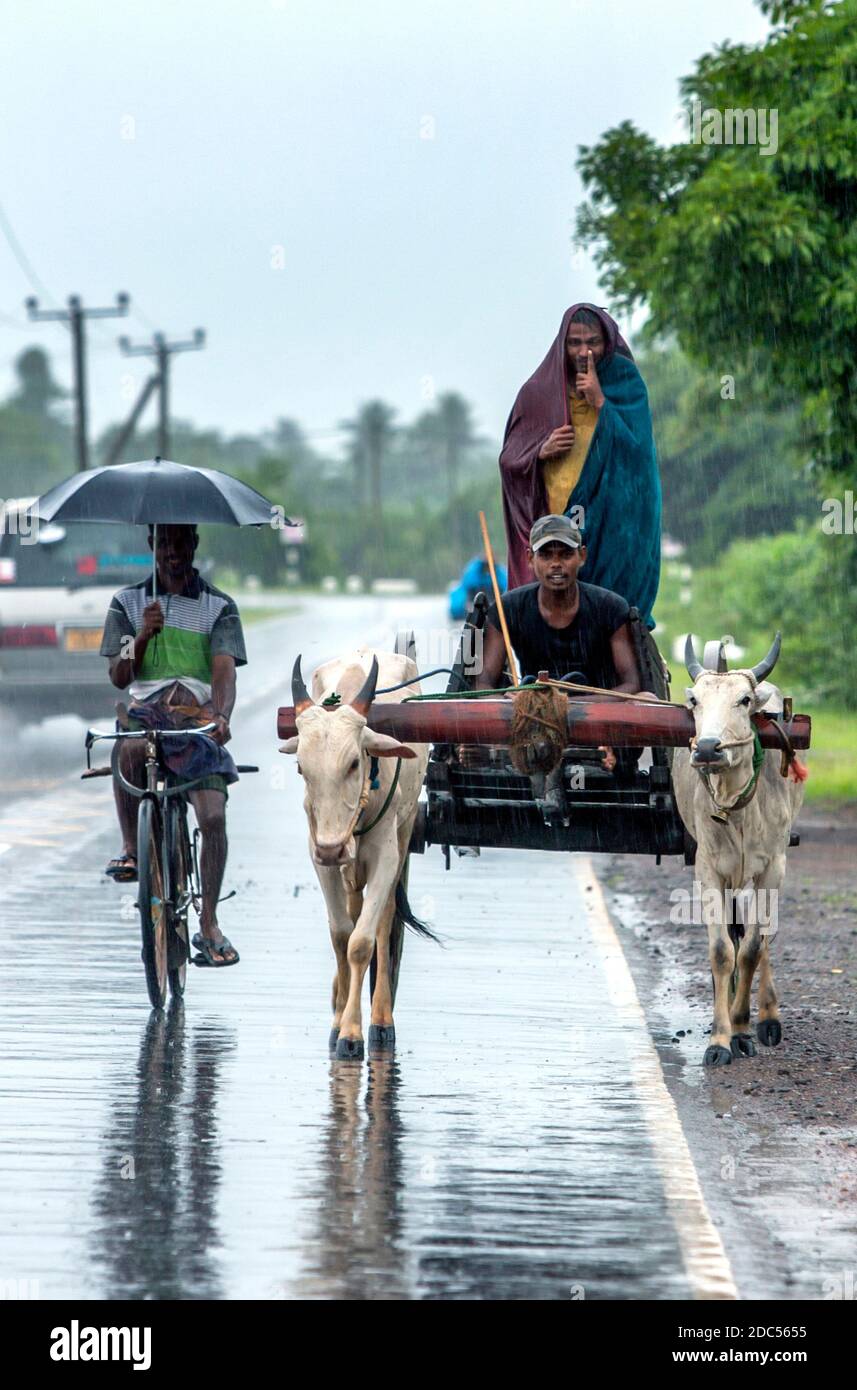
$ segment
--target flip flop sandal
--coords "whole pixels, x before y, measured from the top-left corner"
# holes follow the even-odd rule
[[[237,964],[241,958],[236,951],[232,959],[224,960],[213,959],[214,953],[221,954],[225,951],[235,951],[230,941],[224,935],[221,942],[216,945],[207,938],[203,936],[201,932],[196,932],[192,939],[192,944],[200,954],[192,958],[192,963],[199,966],[206,966],[216,968],[222,968]]]
[[[134,882],[138,881],[137,856],[133,854],[123,854],[111,860],[105,870],[105,874],[118,882]]]

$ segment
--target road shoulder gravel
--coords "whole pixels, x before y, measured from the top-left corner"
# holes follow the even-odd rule
[[[715,1220],[720,1227],[743,1298],[853,1298],[857,1215],[857,1079],[857,812],[855,808],[805,807],[798,823],[802,843],[790,851],[788,873],[779,906],[779,928],[772,942],[774,976],[780,1000],[784,1036],[782,1045],[712,1072],[700,1066],[710,1024],[711,987],[704,927],[671,922],[672,890],[692,888],[694,871],[675,857],[658,866],[648,857],[595,856],[593,861],[614,919]]]

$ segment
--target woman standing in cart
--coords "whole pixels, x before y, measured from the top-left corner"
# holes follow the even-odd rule
[[[584,531],[587,550],[585,581],[620,594],[629,604],[636,606],[649,629],[659,581],[661,493],[646,386],[614,321],[606,311],[590,304],[575,304],[565,312],[558,335],[541,364],[520,389],[507,424],[500,461],[508,551],[510,589],[533,581],[527,555],[532,522],[546,514],[565,514]]]

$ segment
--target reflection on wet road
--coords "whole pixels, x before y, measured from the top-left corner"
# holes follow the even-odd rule
[[[444,947],[407,939],[397,1009],[398,1052],[395,1060],[333,1065],[326,1054],[332,955],[319,891],[309,863],[295,761],[276,755],[276,703],[288,702],[287,671],[300,648],[306,670],[359,635],[376,642],[395,629],[392,600],[320,603],[310,621],[297,615],[250,631],[251,658],[236,721],[235,753],[263,767],[229,796],[230,882],[240,895],[222,909],[222,922],[243,956],[235,970],[190,972],[186,1005],[162,1017],[149,1015],[140,961],[133,887],[112,885],[100,873],[115,844],[109,784],[66,780],[19,804],[27,830],[13,835],[14,805],[5,809],[8,850],[0,859],[5,955],[0,1014],[0,1278],[38,1280],[41,1297],[184,1298],[671,1298],[688,1296],[688,1278],[633,1070],[641,1046],[640,1021],[613,1006],[605,966],[582,909],[587,884],[570,856],[494,851],[444,867],[439,850],[411,862],[411,903],[444,935]],[[424,599],[395,605],[410,625],[442,625],[441,611]]]
[[[137,1299],[222,1298],[225,1291],[212,1252],[217,1246],[217,1212],[223,1173],[216,1123],[219,1075],[223,1059],[236,1044],[230,1028],[207,1024],[189,1026],[183,1004],[176,1005],[166,1015],[152,1013],[143,1031],[133,1091],[124,1072],[107,1083],[106,1095],[111,1107],[99,1174],[93,1194],[90,1260],[103,1286],[117,1296]]]

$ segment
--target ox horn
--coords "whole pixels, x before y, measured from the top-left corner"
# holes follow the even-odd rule
[[[691,679],[694,683],[704,668],[697,658],[694,649],[692,635],[688,633],[686,639],[684,661]]]
[[[777,631],[775,638],[766,656],[758,664],[751,668],[757,683],[764,681],[773,669],[779,657],[781,645],[781,632]]]
[[[298,655],[294,665],[292,676],[292,696],[295,716],[299,715],[314,704],[306,688],[301,671],[301,655]]]
[[[372,666],[361,689],[355,698],[350,701],[350,706],[367,719],[375,693],[379,668],[377,657],[373,656]]]

